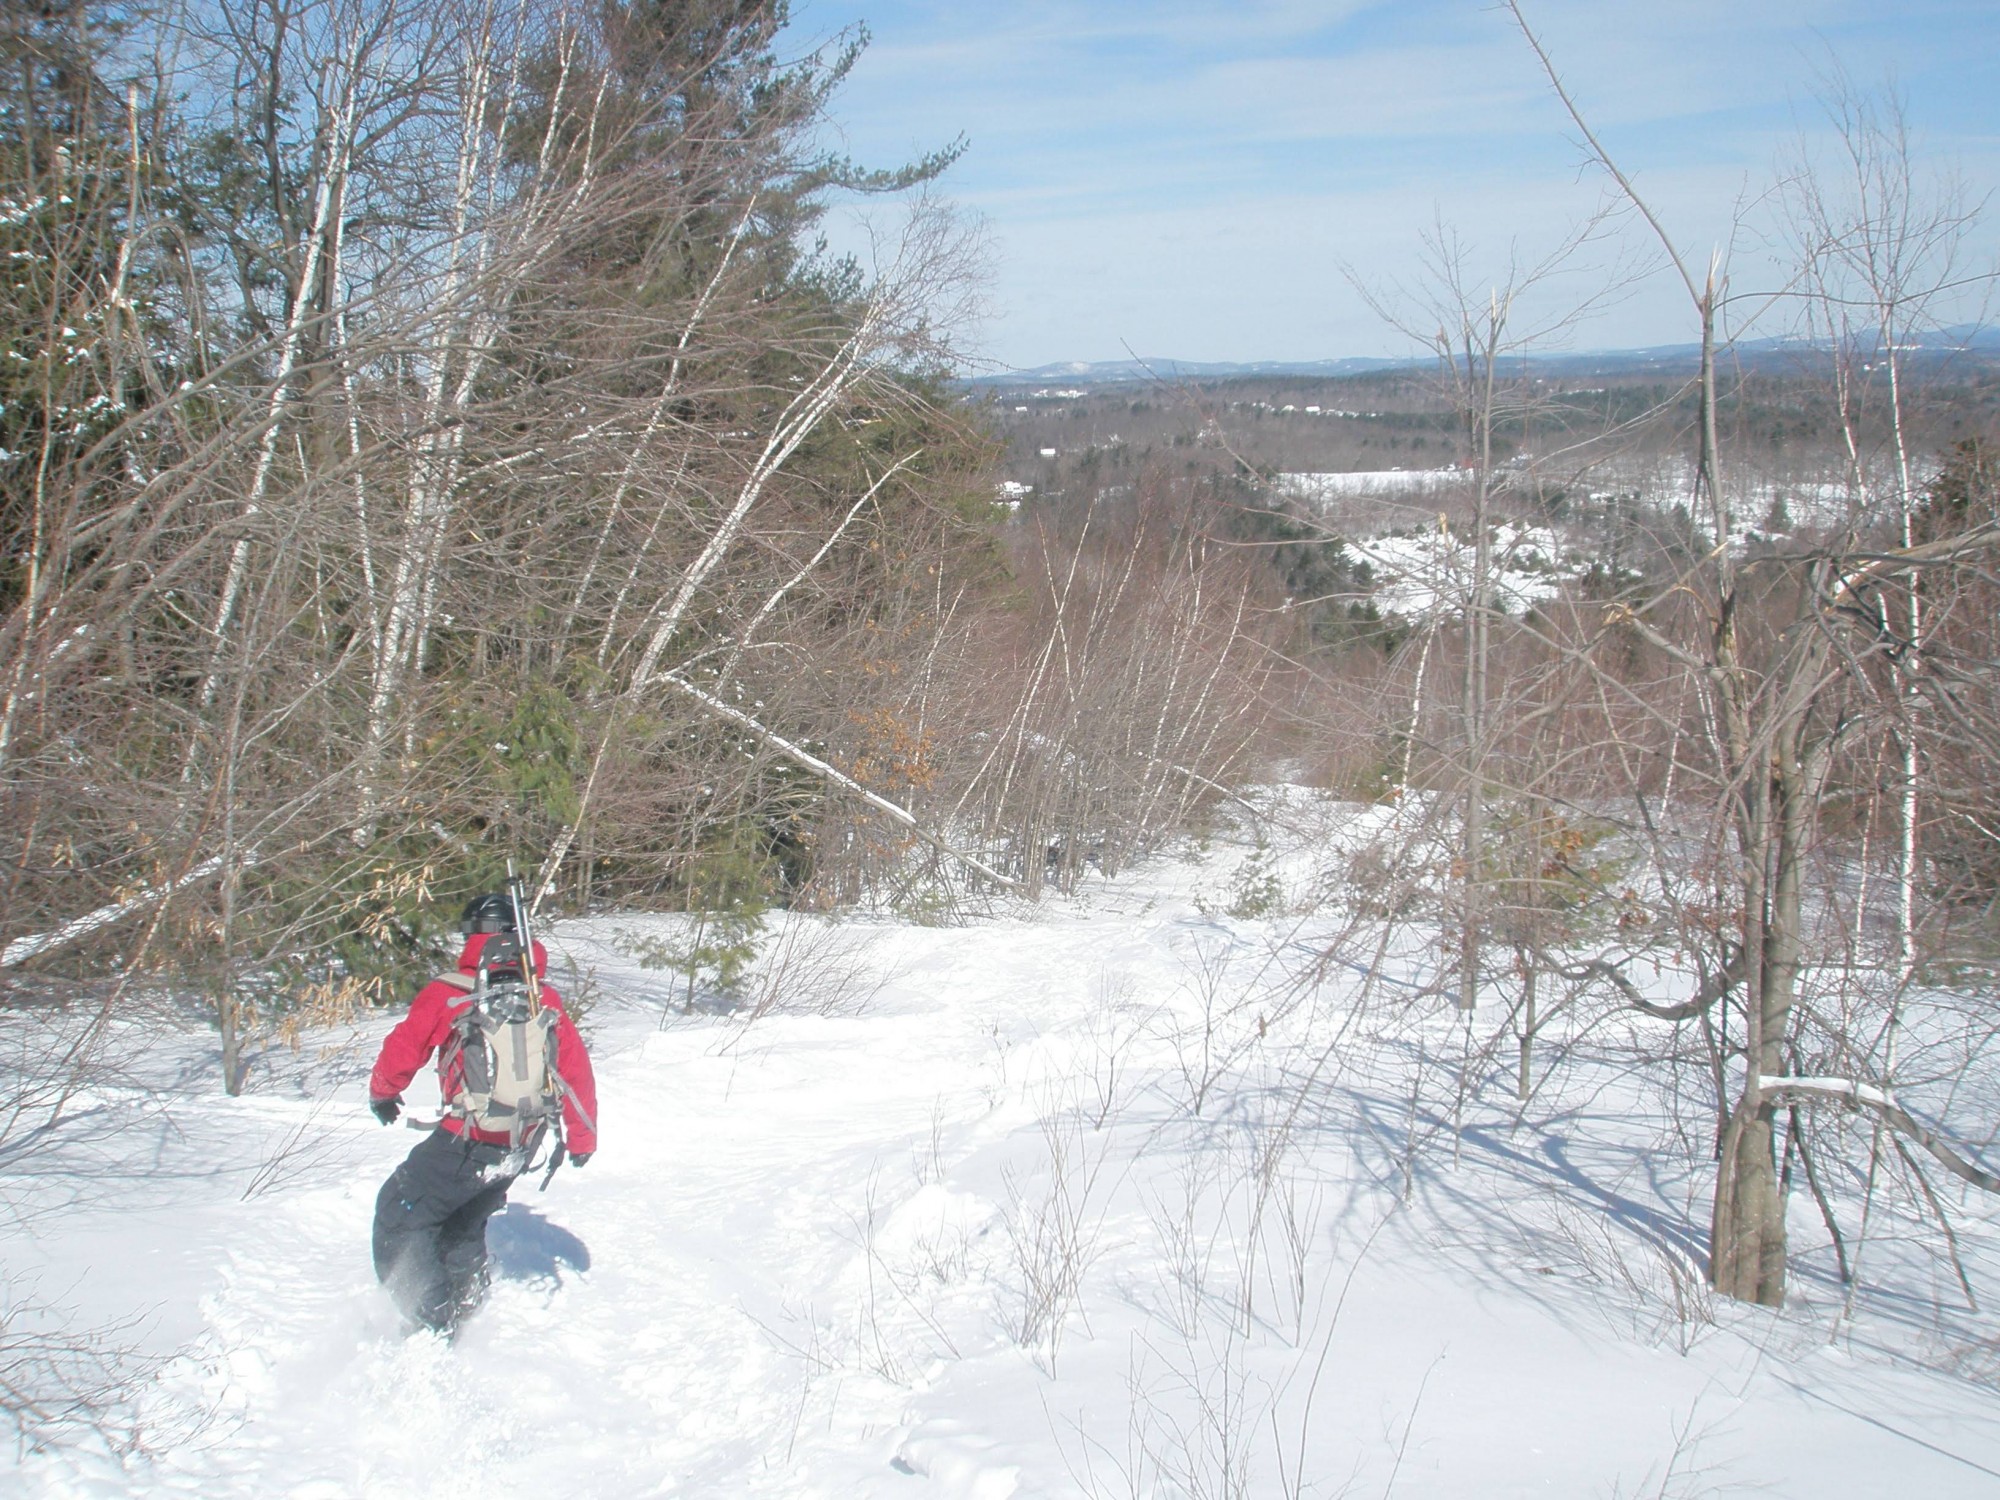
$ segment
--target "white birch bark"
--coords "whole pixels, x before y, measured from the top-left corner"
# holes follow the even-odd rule
[[[10,968],[73,943],[96,931],[164,901],[181,890],[223,870],[225,859],[216,855],[197,864],[173,880],[157,886],[145,887],[129,896],[90,911],[46,932],[23,935],[8,941],[0,953],[0,968]],[[238,856],[239,865],[255,865],[258,855],[253,849]]]
[[[882,300],[872,301],[852,334],[784,409],[740,490],[730,511],[723,517],[669,599],[659,609],[648,643],[602,732],[575,814],[557,837],[538,872],[534,888],[534,906],[539,907],[553,887],[554,880],[587,816],[610,748],[618,732],[620,706],[637,700],[657,680],[660,659],[680,627],[695,596],[719,567],[741,535],[751,511],[770,481],[837,403],[875,346],[885,311]]]
[[[468,43],[465,90],[460,107],[452,218],[435,300],[441,310],[434,344],[428,353],[416,443],[402,515],[403,539],[384,604],[366,714],[361,775],[361,815],[353,832],[357,844],[372,838],[379,805],[381,769],[405,684],[422,669],[464,466],[464,423],[449,419],[468,410],[506,320],[509,289],[478,296],[504,254],[524,265],[532,263],[553,243],[564,215],[584,199],[593,185],[589,156],[595,128],[595,107],[587,134],[584,166],[571,189],[559,190],[550,169],[555,132],[545,133],[533,183],[502,243],[501,164],[496,122],[507,119],[518,91],[524,38],[517,36],[507,78],[495,99],[494,40],[491,9]],[[559,109],[568,87],[575,42],[565,35],[551,109]]]
[[[456,429],[440,435],[440,423],[449,386],[452,341],[459,328],[452,315],[466,279],[465,251],[484,140],[485,93],[489,62],[481,35],[468,58],[468,85],[460,107],[460,131],[452,224],[440,284],[440,300],[445,310],[437,346],[430,354],[418,440],[405,503],[404,542],[393,573],[367,711],[363,787],[363,838],[372,830],[376,789],[373,782],[387,739],[389,715],[417,629],[417,619],[430,572],[441,447],[457,439]]]
[[[247,524],[261,513],[275,459],[299,351],[308,317],[332,208],[350,164],[356,83],[363,56],[358,52],[343,60],[344,79],[337,98],[329,148],[320,172],[299,275],[287,309],[278,362],[263,418],[263,431],[242,518]],[[218,685],[222,652],[250,561],[251,539],[246,533],[234,543],[212,625],[210,661],[197,698],[204,709],[211,705]]]
[[[566,637],[589,593],[625,499],[680,384],[687,349],[700,328],[751,223],[758,197],[753,193],[727,243],[715,269],[696,302],[676,342],[668,373],[638,441],[631,447],[591,555],[557,633],[559,638]],[[656,515],[647,546],[658,532],[660,517]],[[646,549],[632,563],[636,573]],[[601,666],[604,653],[602,647],[598,655]]]
[[[919,450],[898,460],[867,488],[849,509],[812,556],[792,575],[775,589],[748,623],[738,632],[729,661],[718,675],[717,687],[726,684],[743,655],[753,644],[757,631],[764,621],[794,589],[811,575],[846,532],[847,528],[889,480],[921,456]]]
[[[662,654],[682,623],[696,594],[720,565],[742,533],[747,518],[769,482],[839,400],[875,341],[880,314],[879,304],[865,311],[860,325],[810,383],[795,396],[778,421],[741,488],[730,512],[723,518],[659,615],[630,683],[627,696],[638,696],[654,680]]]
[[[746,730],[799,765],[854,794],[902,824],[939,850],[1005,888],[1015,888],[1018,882],[990,867],[977,857],[953,846],[928,828],[911,811],[873,791],[829,763],[761,724],[753,717],[714,697],[671,671],[658,680],[693,698],[710,712]]]

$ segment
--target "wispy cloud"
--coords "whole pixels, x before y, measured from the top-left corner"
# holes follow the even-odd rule
[[[1270,0],[1229,5],[1178,0],[1029,0],[1001,7],[970,7],[951,0],[809,0],[795,9],[796,29],[811,35],[865,19],[875,38],[836,107],[843,148],[879,163],[907,158],[964,132],[972,148],[945,188],[990,223],[999,258],[990,352],[1007,363],[1118,356],[1126,346],[1190,358],[1303,357],[1370,351],[1386,341],[1334,268],[1345,262],[1372,276],[1406,264],[1420,229],[1439,211],[1493,246],[1553,232],[1600,201],[1561,113],[1509,18],[1484,0]],[[1590,116],[1698,246],[1729,236],[1731,209],[1801,126],[1812,129],[1814,73],[1836,54],[1867,80],[1890,67],[1975,183],[2000,176],[2000,118],[1986,80],[1986,61],[2000,49],[2000,16],[1987,0],[1673,0],[1531,0],[1529,14]],[[1679,311],[1665,292],[1631,298],[1602,330],[1605,342],[1677,337]]]

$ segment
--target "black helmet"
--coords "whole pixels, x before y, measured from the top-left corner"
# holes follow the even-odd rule
[[[461,934],[468,937],[476,934],[511,933],[516,929],[512,899],[504,892],[490,892],[474,898],[465,906],[460,922]]]

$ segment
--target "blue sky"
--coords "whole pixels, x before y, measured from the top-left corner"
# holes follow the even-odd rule
[[[1497,276],[1510,251],[1532,258],[1600,200],[1601,190],[1512,21],[1485,0],[1245,0],[1236,4],[1127,0],[794,0],[795,42],[865,21],[874,38],[835,105],[836,145],[868,164],[896,164],[965,134],[970,149],[944,180],[942,192],[986,224],[991,255],[990,309],[974,347],[1006,366],[1145,355],[1207,360],[1305,359],[1402,352],[1408,347],[1355,293],[1342,268],[1387,291],[1410,274],[1423,229],[1442,218],[1472,246],[1470,264]],[[1596,128],[1698,258],[1728,236],[1736,203],[1768,187],[1776,161],[1821,126],[1814,80],[1835,57],[1865,86],[1892,78],[1907,97],[1925,160],[1955,169],[1976,196],[2000,179],[2000,115],[1992,75],[2000,53],[2000,2],[1973,0],[1530,0],[1525,8]],[[1571,336],[1578,348],[1679,341],[1691,337],[1683,297],[1656,275]],[[1732,262],[1738,287],[1771,279],[1771,256],[1750,234]]]

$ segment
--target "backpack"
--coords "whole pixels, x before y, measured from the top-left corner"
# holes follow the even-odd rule
[[[533,1147],[549,1123],[559,1122],[563,1087],[557,1068],[559,1010],[542,1004],[539,987],[521,978],[528,968],[512,938],[499,934],[483,949],[475,976],[454,972],[437,979],[472,996],[472,1003],[454,1019],[440,1058],[440,1073],[446,1092],[446,1112],[489,1134],[505,1134],[512,1148]]]

